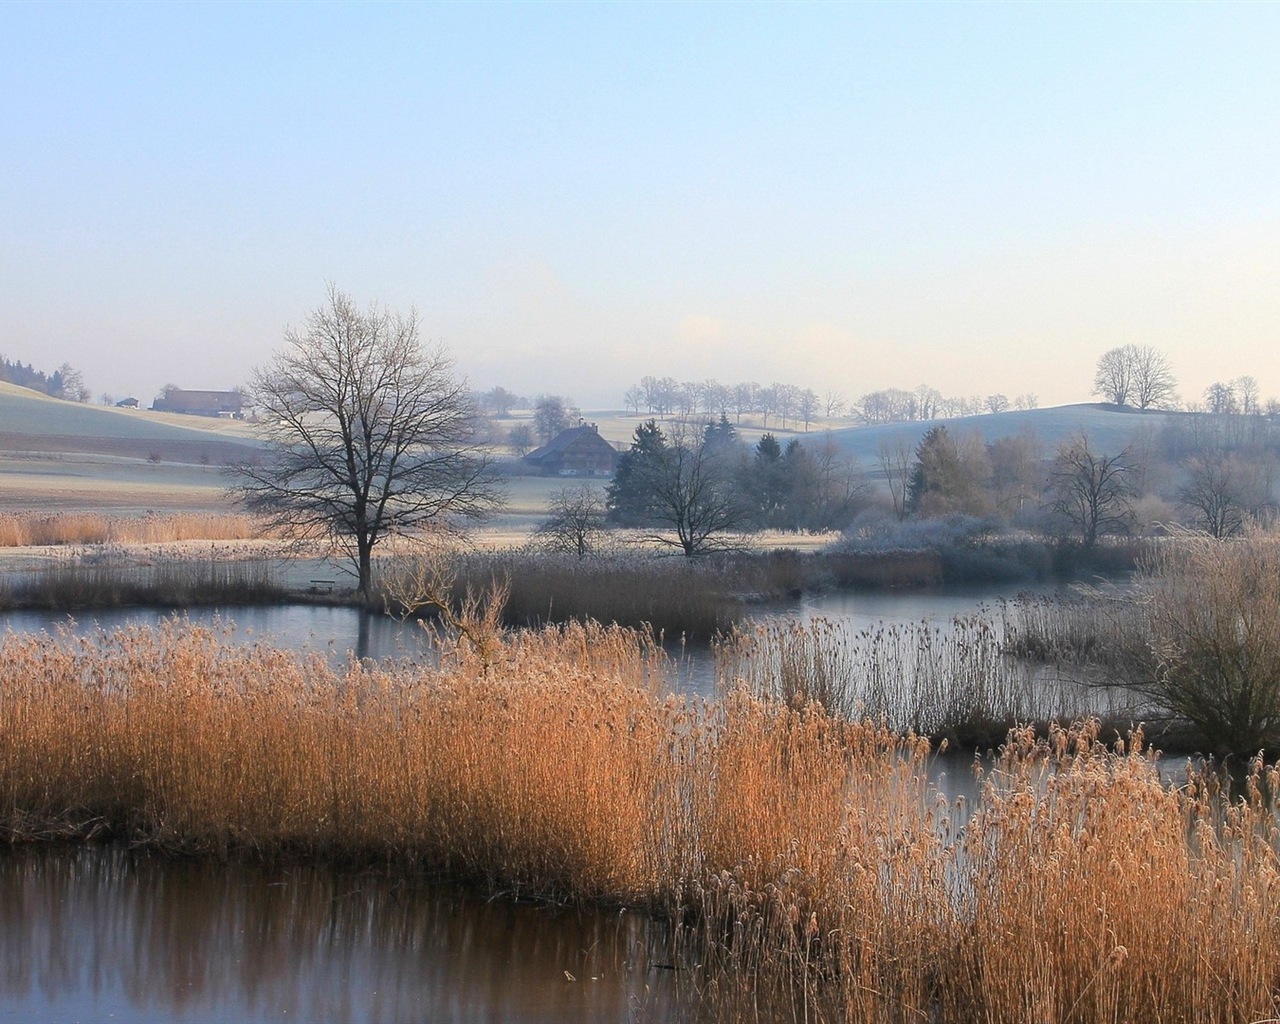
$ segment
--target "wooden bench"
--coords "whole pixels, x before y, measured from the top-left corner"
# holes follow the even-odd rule
[[[310,579],[310,592],[315,593],[328,593],[332,592],[337,582],[332,579]]]

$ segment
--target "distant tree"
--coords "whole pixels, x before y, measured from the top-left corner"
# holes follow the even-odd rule
[[[1257,381],[1253,376],[1245,375],[1235,378],[1232,382],[1232,387],[1238,399],[1240,412],[1246,415],[1254,415],[1260,411],[1260,389]]]
[[[703,444],[711,449],[722,452],[735,453],[740,443],[738,433],[733,423],[728,420],[727,415],[721,413],[719,421],[706,423],[703,434]]]
[[[908,486],[910,480],[913,456],[910,443],[903,437],[891,442],[887,439],[882,440],[879,447],[879,467],[888,487],[894,514],[899,521],[904,520],[907,514],[906,501]]]
[[[676,535],[674,540],[660,539],[679,547],[686,557],[692,558],[721,545],[721,534],[743,526],[746,514],[734,484],[732,462],[725,454],[706,445],[681,424],[677,424],[669,441],[654,461],[647,466],[645,483],[650,494],[652,516]]]
[[[1230,537],[1240,532],[1246,523],[1261,513],[1268,503],[1268,487],[1258,466],[1244,462],[1239,457],[1220,452],[1194,456],[1188,463],[1186,480],[1177,493],[1179,502],[1195,526],[1218,538]]]
[[[986,396],[985,404],[988,411],[992,414],[996,414],[1008,411],[1010,404],[1008,398],[1003,394],[997,393]]]
[[[1044,471],[1037,440],[1033,434],[1026,433],[997,439],[987,446],[987,456],[991,471],[990,487],[997,512],[1006,519],[1015,520],[1038,503]]]
[[[943,424],[928,430],[916,448],[915,460],[907,486],[906,509],[908,513],[928,518],[954,513],[981,515],[989,512],[989,499],[985,486],[990,473],[985,454],[980,445],[971,441],[957,442]]]
[[[483,409],[492,415],[503,418],[509,416],[512,410],[520,404],[520,398],[501,386],[495,386],[481,396],[481,405]]]
[[[512,427],[507,434],[507,446],[516,458],[522,458],[535,447],[533,434],[529,425],[521,423]]]
[[[648,482],[667,444],[665,435],[653,419],[636,426],[629,449],[619,457],[613,478],[606,490],[606,512],[609,522],[623,526],[637,526],[650,525],[655,521],[652,497]]]
[[[624,405],[628,409],[635,415],[639,415],[641,406],[645,404],[645,393],[643,388],[639,385],[634,385],[628,388],[624,394]]]
[[[353,559],[360,593],[367,601],[372,595],[372,553],[388,534],[421,528],[455,516],[480,517],[501,504],[502,495],[487,458],[474,441],[474,401],[469,387],[454,375],[452,362],[443,351],[422,349],[417,315],[400,316],[375,305],[361,311],[349,297],[331,286],[327,302],[310,314],[302,331],[288,330],[283,349],[253,376],[253,405],[264,412],[265,457],[238,465],[238,501],[291,536],[327,538]]]
[[[844,451],[832,433],[826,432],[815,442],[811,442],[805,447],[815,474],[816,489],[813,503],[803,510],[800,525],[809,529],[822,530],[843,529],[868,502],[869,486],[855,459]]]
[[[1205,405],[1208,412],[1219,415],[1233,414],[1239,412],[1239,405],[1234,386],[1230,383],[1214,382],[1205,389],[1204,396]]]
[[[1095,372],[1093,393],[1102,397],[1104,401],[1117,406],[1124,406],[1128,404],[1132,380],[1132,367],[1124,347],[1117,347],[1104,352],[1098,361]]]
[[[915,390],[914,394],[916,405],[916,414],[920,420],[925,421],[934,419],[938,417],[943,401],[943,396],[934,388],[921,384]]]
[[[540,395],[535,400],[534,406],[533,429],[538,439],[545,444],[561,432],[573,425],[573,420],[577,418],[578,411],[571,401],[557,395]]]
[[[713,379],[706,379],[698,385],[698,397],[702,411],[706,416],[725,415],[729,405],[729,389]]]
[[[68,364],[63,362],[50,378],[47,388],[49,394],[54,397],[76,402],[85,403],[92,397],[91,392],[85,385],[81,373]]]
[[[762,426],[767,429],[769,424],[769,417],[777,412],[778,408],[779,397],[775,385],[758,388],[755,394],[755,403],[753,411],[760,413]]]
[[[1094,377],[1094,393],[1101,396],[1104,401],[1120,406],[1132,405],[1142,410],[1165,403],[1172,398],[1176,382],[1165,356],[1152,347],[1129,344],[1108,350],[1099,358]]]
[[[799,392],[796,403],[796,412],[799,419],[803,422],[806,434],[809,430],[810,424],[817,416],[821,406],[819,396],[812,389],[806,389]]]
[[[689,419],[694,416],[698,408],[699,394],[699,386],[693,382],[681,382],[675,390],[675,410],[683,419]]]
[[[758,384],[751,382],[746,382],[735,385],[732,390],[732,400],[736,423],[741,423],[741,418],[744,413],[749,414],[755,410],[757,402]]]
[[[1092,548],[1099,536],[1106,533],[1127,532],[1134,520],[1133,501],[1135,493],[1131,480],[1134,473],[1133,454],[1130,446],[1113,455],[1095,453],[1086,434],[1082,433],[1059,444],[1049,478],[1050,508],[1077,532],[1084,548]]]
[[[1038,408],[1039,404],[1039,400],[1037,395],[1033,393],[1025,393],[1017,396],[1014,401],[1015,408],[1019,410],[1032,410]]]
[[[587,484],[574,488],[566,488],[554,493],[549,500],[548,517],[535,530],[536,539],[549,550],[573,555],[582,560],[596,550],[607,529],[605,503],[599,490]]]
[[[749,506],[752,525],[762,528],[779,526],[786,500],[787,490],[782,448],[774,434],[766,432],[759,440],[753,450],[751,459],[744,471],[743,494],[743,504]]]
[[[784,429],[788,420],[793,419],[797,411],[799,402],[799,389],[793,385],[780,383],[774,383],[770,389],[775,395],[775,410],[781,419]]]
[[[828,390],[823,399],[826,419],[830,420],[839,418],[843,415],[847,404],[844,395],[838,391]]]
[[[1151,346],[1131,346],[1126,346],[1132,364],[1131,381],[1131,394],[1133,403],[1141,410],[1162,406],[1172,400],[1177,383],[1166,357]]]
[[[734,485],[734,459],[729,448],[705,443],[705,435],[696,434],[686,422],[676,422],[669,437],[651,420],[637,428],[629,451],[623,454],[606,498],[609,521],[625,525],[648,525],[672,531],[674,539],[661,534],[656,539],[679,547],[687,557],[694,557],[719,545],[720,535],[743,524],[745,513]]]

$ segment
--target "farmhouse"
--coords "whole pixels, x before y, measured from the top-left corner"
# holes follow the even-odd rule
[[[137,409],[139,406],[139,401],[133,397],[127,397],[115,402],[115,407],[120,408],[128,408]]]
[[[608,441],[601,437],[596,424],[585,424],[561,432],[547,443],[524,456],[523,462],[544,475],[553,476],[588,476],[611,475],[615,470],[619,453]]]
[[[239,391],[219,391],[185,390],[174,387],[168,387],[153,401],[152,410],[206,416],[240,418],[242,411],[242,399]]]

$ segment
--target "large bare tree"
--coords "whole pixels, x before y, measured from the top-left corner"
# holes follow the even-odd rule
[[[481,517],[501,503],[502,495],[487,458],[476,445],[474,400],[465,381],[455,375],[452,361],[442,349],[421,346],[417,313],[404,316],[375,305],[363,310],[332,285],[326,303],[312,312],[301,330],[286,330],[284,347],[253,375],[249,398],[263,418],[266,458],[239,466],[238,499],[249,510],[263,515],[289,535],[330,539],[355,565],[359,593],[367,600],[371,593],[373,549],[387,536],[459,517]]]

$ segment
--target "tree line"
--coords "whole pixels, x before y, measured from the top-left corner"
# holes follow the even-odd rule
[[[89,389],[85,386],[82,374],[65,362],[50,374],[37,370],[30,364],[24,364],[19,361],[12,361],[0,354],[0,380],[57,398],[80,402],[88,402],[91,396]]]

